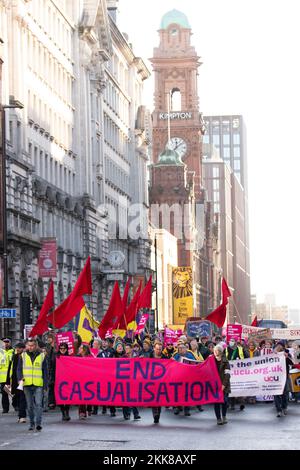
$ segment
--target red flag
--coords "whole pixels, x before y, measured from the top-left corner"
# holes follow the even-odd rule
[[[77,315],[85,304],[85,302],[82,296],[86,294],[91,296],[92,292],[92,287],[91,270],[90,257],[88,257],[87,261],[77,280],[77,281],[72,291],[69,295],[55,310],[49,317],[48,315],[48,321],[52,323],[55,328],[61,328],[67,323],[76,315]]]
[[[228,299],[231,295],[230,289],[229,288],[225,279],[223,277],[222,282],[222,303],[225,303],[226,301],[226,305],[228,303]]]
[[[144,289],[139,298],[138,303],[138,310],[142,308],[144,308],[151,309],[152,303],[152,275],[151,275]]]
[[[220,328],[224,325],[226,318],[226,304],[223,304],[223,303],[219,306],[205,318],[208,320],[213,323],[214,323]]]
[[[124,315],[125,313],[127,308],[127,304],[129,292],[130,288],[131,278],[128,278],[124,291],[122,301],[123,309]]]
[[[106,333],[108,329],[115,327],[119,324],[120,320],[123,315],[123,307],[118,282],[115,282],[113,291],[108,309],[105,315],[100,324],[98,331],[100,338],[104,339]]]
[[[219,306],[205,318],[215,324],[220,328],[224,325],[226,318],[226,307],[228,303],[228,299],[231,295],[231,293],[226,282],[224,278],[222,280],[222,302],[220,306]]]
[[[257,317],[256,315],[251,324],[251,326],[256,327],[258,326],[258,322]]]
[[[141,291],[142,286],[141,281],[139,285],[139,286],[134,296],[126,310],[125,316],[126,318],[126,322],[125,324],[124,314],[120,320],[119,329],[127,329],[127,325],[133,321],[135,320],[138,309],[138,303]]]
[[[54,285],[53,281],[51,281],[50,286],[48,292],[41,309],[40,312],[39,316],[34,326],[29,335],[29,337],[32,337],[37,335],[41,335],[46,331],[48,330],[48,325],[47,318],[46,318],[49,312],[54,306]]]

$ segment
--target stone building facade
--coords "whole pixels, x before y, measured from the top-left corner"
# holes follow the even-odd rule
[[[8,104],[13,98],[23,103],[23,110],[6,110],[7,194],[9,258],[8,266],[10,306],[17,308],[17,319],[5,325],[5,332],[17,338],[22,336],[23,325],[35,321],[47,290],[49,279],[39,278],[38,258],[42,237],[54,237],[57,241],[57,275],[55,280],[55,304],[57,305],[69,294],[88,255],[92,258],[93,295],[88,301],[95,317],[100,319],[106,310],[114,278],[125,284],[128,275],[150,272],[150,249],[146,237],[146,228],[133,240],[120,237],[120,231],[127,229],[131,204],[141,204],[140,219],[145,221],[148,209],[146,171],[149,143],[146,126],[147,111],[142,105],[143,82],[150,74],[141,58],[136,57],[125,36],[121,34],[115,22],[117,2],[108,0],[23,0],[1,1],[0,5],[2,78],[1,83],[1,104]],[[110,211],[113,207],[117,215],[116,239],[113,239]],[[117,252],[119,266],[113,262],[112,253]]]

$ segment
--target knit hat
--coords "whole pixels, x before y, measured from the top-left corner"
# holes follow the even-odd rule
[[[115,344],[114,349],[116,350],[119,345],[122,345],[123,351],[124,349],[124,345],[122,341],[117,341]]]

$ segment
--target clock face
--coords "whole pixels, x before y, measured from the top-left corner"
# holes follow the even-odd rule
[[[111,251],[108,256],[108,261],[112,267],[121,267],[125,260],[125,258],[124,254],[120,251]]]
[[[170,144],[171,149],[176,151],[182,159],[186,154],[187,150],[187,144],[182,138],[178,137],[172,137],[171,140],[171,146]]]

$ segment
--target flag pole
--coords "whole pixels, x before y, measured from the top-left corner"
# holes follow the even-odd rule
[[[231,299],[232,301],[236,311],[238,315],[240,321],[242,325],[243,324],[240,314],[233,298],[233,296],[232,294]]]

